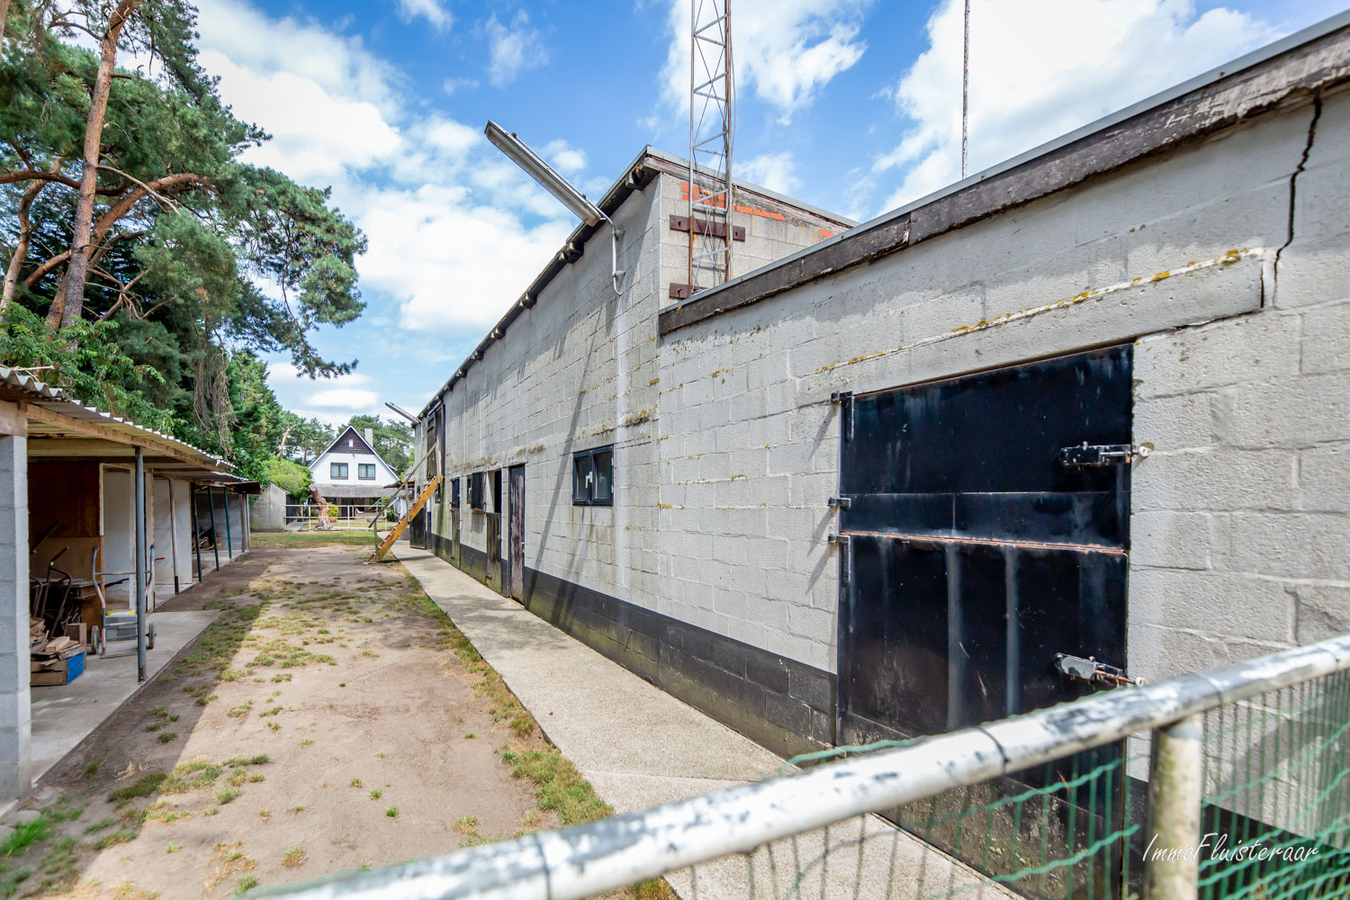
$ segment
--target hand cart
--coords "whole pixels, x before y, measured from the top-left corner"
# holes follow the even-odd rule
[[[105,593],[106,588],[125,583],[134,578],[135,572],[99,572],[97,564],[98,548],[94,547],[91,575],[94,587],[100,602],[102,626],[95,629],[92,641],[98,649],[100,658],[110,658],[132,655],[137,652],[135,645],[138,636],[136,611],[133,602],[130,609],[119,608],[111,609]],[[153,566],[147,574],[145,590],[145,601],[148,617],[150,592],[153,584]],[[133,644],[132,649],[108,653],[107,644],[127,641]],[[152,622],[146,628],[146,649],[154,649],[155,626]],[[151,544],[150,557],[154,560],[154,548]],[[114,581],[106,580],[110,577],[117,577]],[[127,591],[130,596],[135,591]]]

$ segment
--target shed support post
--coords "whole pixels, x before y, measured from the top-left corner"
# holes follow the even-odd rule
[[[210,514],[210,521],[212,526],[213,542],[213,549],[215,560],[215,570],[219,570],[220,566],[219,561],[219,534],[215,514],[213,490],[212,486],[208,483],[207,488],[208,506]]]
[[[143,447],[135,446],[134,490],[135,542],[134,570],[135,608],[137,623],[137,648],[138,682],[144,682],[146,675],[146,560],[147,555],[145,485]]]
[[[195,552],[197,572],[197,582],[202,583],[203,573],[200,548],[200,530],[199,517],[196,499],[200,492],[193,484],[189,492],[190,505],[192,514],[193,542]]]
[[[173,572],[174,594],[177,595],[180,591],[178,546],[176,509],[174,491],[174,479],[166,479],[168,487],[170,528],[171,564]]]
[[[1144,900],[1196,900],[1198,893],[1198,877],[1202,784],[1203,740],[1201,715],[1195,714],[1153,731],[1148,793],[1150,837],[1145,852]]]
[[[227,548],[227,560],[232,561],[234,557],[232,546],[232,540],[230,520],[230,493],[228,488],[222,488],[224,504],[223,502]]]

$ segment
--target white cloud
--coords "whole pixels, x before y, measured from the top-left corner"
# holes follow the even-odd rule
[[[377,392],[370,390],[335,388],[316,392],[308,396],[307,401],[311,406],[330,409],[340,409],[355,413],[364,412],[378,405],[379,397]]]
[[[1274,37],[1272,27],[1246,14],[1219,7],[1198,16],[1191,0],[982,0],[971,0],[969,125],[970,173],[979,171],[1248,51]],[[895,103],[913,124],[893,150],[875,160],[874,175],[898,168],[905,172],[900,187],[891,194],[884,208],[893,208],[956,181],[960,176],[961,82],[963,7],[961,0],[946,0],[927,21],[929,46],[894,88]]]
[[[400,15],[405,21],[411,21],[419,16],[426,18],[429,23],[438,30],[443,30],[449,27],[453,20],[448,10],[437,0],[398,0],[398,4]]]
[[[529,28],[529,15],[523,10],[519,10],[507,25],[503,25],[494,14],[484,23],[483,29],[489,41],[489,79],[494,86],[502,87],[514,81],[521,72],[546,64],[548,60],[548,54],[539,31]]]
[[[334,202],[367,234],[368,250],[356,263],[362,286],[373,306],[356,327],[370,328],[380,312],[412,331],[478,331],[496,322],[533,273],[541,269],[576,224],[556,202],[487,143],[480,130],[438,113],[414,112],[397,100],[405,86],[401,74],[370,54],[357,38],[336,34],[315,22],[267,18],[244,0],[204,0],[200,21],[202,60],[208,71],[221,76],[220,93],[241,117],[265,127],[275,138],[249,155],[252,162],[273,165],[299,181],[333,188]],[[332,404],[369,399],[352,390],[363,381],[326,381],[318,396]],[[586,164],[584,152],[554,141],[554,161],[568,172]],[[273,380],[293,373],[273,365]]]
[[[732,20],[733,47],[737,91],[749,91],[778,110],[782,122],[789,122],[795,110],[810,104],[819,90],[840,73],[852,67],[863,55],[867,43],[859,38],[862,17],[872,0],[738,0]],[[671,41],[663,74],[663,92],[667,103],[687,112],[690,75],[690,23],[689,0],[670,0],[668,22]]]
[[[543,154],[559,172],[565,175],[574,174],[584,169],[587,163],[587,154],[582,150],[570,147],[566,141],[557,138],[545,145],[543,149]]]
[[[464,77],[453,77],[445,80],[442,86],[445,93],[452,95],[462,89],[475,89],[479,87],[479,82],[475,79]]]
[[[790,194],[800,186],[801,182],[794,174],[795,162],[793,155],[789,150],[772,154],[765,154],[740,162],[736,162],[736,175],[775,192]]]

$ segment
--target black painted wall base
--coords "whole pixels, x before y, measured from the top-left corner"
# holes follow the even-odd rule
[[[524,607],[642,677],[780,755],[788,756],[835,744],[835,675],[527,567],[525,571]],[[486,553],[460,543],[460,568],[480,582],[485,581]],[[452,563],[450,540],[432,534],[435,554]]]

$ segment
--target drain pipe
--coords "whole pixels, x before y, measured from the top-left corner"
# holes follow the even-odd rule
[[[143,447],[135,446],[134,504],[135,526],[135,558],[134,565],[135,607],[137,626],[137,648],[138,682],[143,682],[146,677],[146,516]]]

